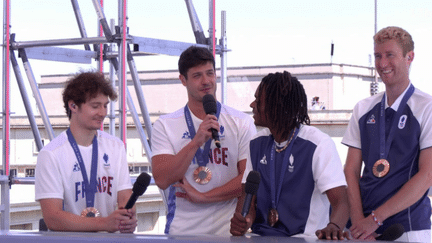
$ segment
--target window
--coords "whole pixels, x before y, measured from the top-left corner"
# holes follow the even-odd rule
[[[130,174],[141,174],[143,172],[151,173],[151,167],[149,166],[130,166],[129,169]]]
[[[35,175],[35,169],[25,169],[25,177],[34,177]]]
[[[33,147],[32,145],[33,153],[33,155],[37,155],[39,153],[39,149],[38,151],[37,146],[35,140],[33,140],[32,143]],[[46,146],[44,145],[49,141],[44,141],[47,139],[42,139],[41,138],[42,146]]]
[[[10,176],[15,177],[17,177],[17,169],[10,169]]]

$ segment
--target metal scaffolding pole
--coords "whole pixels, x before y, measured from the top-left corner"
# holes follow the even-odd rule
[[[203,29],[201,25],[198,17],[192,2],[192,0],[185,0],[186,5],[188,12],[192,28],[193,31],[195,36],[196,42],[198,44],[207,44],[207,40],[204,34]]]
[[[104,71],[104,64],[103,66],[104,59],[103,50],[104,50],[103,46],[105,46],[101,43],[100,43],[97,48],[99,51],[98,50],[99,56],[97,61],[98,71],[101,73],[105,72]],[[103,25],[99,23],[98,26],[98,36],[101,37],[103,36]],[[99,0],[99,3],[102,9],[103,9],[103,0]],[[103,131],[103,124],[100,126],[102,126],[101,128]],[[106,21],[106,19],[103,20]],[[107,22],[106,25],[108,25]],[[112,30],[110,29],[109,29],[110,31]],[[112,33],[111,31],[110,33]],[[96,47],[95,48],[96,50]]]
[[[32,69],[29,61],[27,57],[26,52],[24,49],[19,49],[19,54],[23,62],[24,69],[25,69],[32,91],[42,119],[47,133],[50,140],[53,140],[55,137],[55,135],[42,99],[41,95],[37,86],[36,80],[34,77]],[[36,136],[35,139],[36,143],[38,146],[38,151],[43,147],[42,142],[41,140],[37,142]],[[17,67],[17,71],[19,72],[18,65]],[[37,129],[37,125],[33,128]],[[31,114],[27,113],[28,117]],[[30,111],[32,114],[31,108],[30,106]],[[26,88],[23,85],[24,89]],[[37,133],[39,134],[39,130]],[[31,116],[34,117],[34,115]],[[32,132],[35,133],[35,131]]]
[[[142,88],[134,60],[130,50],[128,46],[127,53],[127,59],[130,73],[134,84],[137,97],[138,101],[141,111],[146,129],[149,139],[151,138],[151,130],[152,126],[149,114],[147,107],[142,89]],[[141,125],[140,123],[136,123],[135,122],[136,126]],[[147,139],[145,142],[148,144]]]
[[[129,110],[150,163],[152,153],[148,141],[151,136],[151,122],[138,74],[133,57],[158,54],[169,55],[179,55],[187,48],[192,45],[208,48],[217,54],[221,54],[221,78],[226,80],[226,38],[225,27],[222,27],[223,31],[220,45],[216,45],[215,36],[214,14],[215,4],[214,0],[210,0],[211,17],[210,22],[211,38],[206,38],[191,0],[185,0],[195,38],[197,43],[190,43],[149,38],[145,37],[129,36],[127,25],[127,0],[118,0],[118,26],[117,31],[112,31],[108,26],[103,10],[102,0],[92,0],[97,14],[100,27],[98,37],[87,37],[77,0],[71,0],[72,5],[80,32],[82,38],[57,39],[30,41],[11,41],[10,28],[10,0],[4,0],[3,17],[4,22],[3,35],[3,111],[2,116],[3,122],[2,126],[3,152],[3,175],[0,175],[1,193],[1,203],[0,207],[1,219],[1,230],[9,230],[10,218],[10,197],[9,193],[10,185],[20,178],[9,179],[10,147],[10,99],[9,62],[12,61],[23,101],[28,115],[38,149],[42,148],[41,138],[24,84],[14,53],[15,49],[19,52],[43,121],[50,140],[55,136],[52,128],[28,59],[48,60],[60,62],[81,63],[91,64],[93,59],[97,61],[101,68],[104,60],[110,60],[110,74],[111,80],[115,85],[115,72],[117,73],[119,90],[119,109],[120,137],[126,145],[127,127],[126,104]],[[126,65],[128,65],[135,88],[146,131],[144,131],[127,86]],[[114,103],[112,103],[110,114],[110,133],[115,136],[115,118]],[[58,47],[57,46],[84,45],[84,50]],[[129,44],[134,45],[133,52],[129,49]],[[91,51],[90,45],[95,45],[95,50]],[[116,43],[118,47],[118,51],[113,50]],[[166,199],[162,192],[164,202]],[[110,24],[114,26],[114,21]],[[223,95],[227,92],[223,91]]]
[[[115,101],[110,101],[109,123],[109,133],[113,136],[115,136],[115,110]],[[116,86],[116,82],[115,75],[116,70],[115,70],[113,65],[109,65],[109,76],[112,84],[112,88]],[[110,23],[111,29],[111,31],[114,31],[115,27],[115,20],[113,19],[112,18]],[[109,51],[113,52],[115,47],[115,45],[114,43],[110,43],[108,49]]]
[[[21,73],[13,50],[10,50],[10,55],[12,66],[14,70],[15,76],[18,84],[25,108],[33,134],[36,144],[38,151],[40,151],[43,147],[39,131],[37,127],[37,125],[35,117],[33,112],[31,106],[27,93]]]
[[[215,0],[209,0],[209,39],[209,43],[208,43],[210,47],[214,57],[216,57],[216,47],[215,28]]]
[[[220,40],[221,52],[220,56],[221,60],[221,70],[220,74],[221,86],[221,103],[226,104],[227,100],[227,54],[228,50],[227,47],[226,26],[226,12],[222,10],[221,17],[221,38]]]
[[[86,31],[79,6],[77,0],[71,0],[72,7],[73,7],[79,30],[82,38],[87,38],[87,34]],[[90,48],[89,44],[84,44],[85,50],[90,50]]]
[[[149,143],[148,144],[148,139],[145,133],[141,123],[139,119],[139,117],[132,99],[128,88],[126,88],[127,92],[127,104],[137,130],[141,141],[144,147],[148,161],[151,161],[151,155],[152,155]],[[110,65],[113,70],[118,72],[119,68],[119,64],[118,63],[117,58],[113,58],[109,59],[111,65]],[[151,128],[151,123],[150,126]]]
[[[1,230],[9,230],[10,226],[10,194],[9,179],[10,145],[9,137],[10,133],[10,64],[9,66],[10,54],[9,50],[10,42],[10,0],[5,0],[3,3],[3,67],[3,86],[2,101],[3,99],[2,126],[3,152],[2,161],[3,175],[0,175],[1,193],[1,203],[0,207],[1,219]]]
[[[123,10],[119,12],[119,22],[120,29],[119,31],[121,38],[120,42],[118,43],[119,47],[119,70],[118,75],[120,95],[120,138],[124,143],[126,148],[126,135],[127,129],[126,125],[127,121],[126,110],[126,89],[127,85],[126,70],[126,46],[127,44],[126,39],[127,35],[126,20],[126,0],[119,0],[119,3],[121,3],[121,10]]]

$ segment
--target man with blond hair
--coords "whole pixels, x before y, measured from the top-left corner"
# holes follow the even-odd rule
[[[383,233],[390,225],[401,224],[405,232],[398,240],[413,242],[431,242],[431,205],[428,196],[428,190],[432,183],[430,178],[432,169],[432,97],[414,87],[409,78],[409,70],[414,57],[414,43],[410,34],[401,28],[397,27],[388,27],[379,31],[374,37],[374,52],[376,69],[386,87],[386,91],[360,101],[355,107],[342,143],[349,146],[345,169],[345,173],[348,185],[348,193],[352,226],[350,228],[353,237],[357,239],[369,239]],[[363,160],[365,168],[361,171]]]

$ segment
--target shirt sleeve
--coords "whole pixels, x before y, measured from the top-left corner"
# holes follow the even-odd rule
[[[175,152],[168,137],[167,132],[164,125],[160,119],[157,119],[153,126],[151,141],[152,156],[163,154],[170,154],[174,156]]]
[[[35,172],[35,200],[37,201],[41,199],[51,198],[55,198],[64,200],[64,189],[62,181],[62,176],[58,166],[57,159],[53,153],[49,151],[41,150],[37,158],[37,162]]]
[[[323,138],[318,145],[313,156],[313,169],[314,179],[321,193],[323,193],[330,189],[341,186],[345,186],[347,185],[343,171],[342,164],[335,145],[333,141],[330,137]]]
[[[250,157],[249,145],[252,138],[256,133],[256,128],[252,118],[248,117],[248,119],[244,119],[243,125],[244,126],[240,127],[240,131],[243,131],[239,141],[239,148],[238,146],[239,152],[239,161],[244,159],[248,159],[249,155]]]
[[[421,125],[421,132],[419,140],[420,146],[420,150],[426,149],[427,148],[432,147],[432,102],[429,101],[427,104],[422,104],[422,107],[424,107],[424,109],[422,113],[423,118],[422,116],[420,127]]]
[[[359,123],[359,104],[357,104],[354,108],[346,131],[342,140],[342,144],[360,149],[361,149],[361,141]]]

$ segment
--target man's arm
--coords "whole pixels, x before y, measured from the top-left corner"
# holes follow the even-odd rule
[[[420,199],[424,194],[432,185],[432,147],[425,149],[420,151],[419,162],[419,171],[407,182],[406,182],[398,192],[386,202],[375,210],[375,214],[378,220],[378,221],[382,222],[389,217],[398,213],[412,205]]]
[[[360,178],[362,162],[362,154],[360,149],[352,147],[349,147],[346,161],[344,171],[348,187],[347,190],[348,200],[350,208],[350,215],[352,223],[355,224],[359,220],[364,218],[363,210],[362,205],[359,182]]]
[[[135,204],[132,208],[127,210],[127,211],[130,215],[128,220],[124,220],[120,222],[120,224],[119,229],[121,233],[132,233],[134,232],[137,225],[136,212],[136,208]],[[124,209],[125,206],[129,199],[132,194],[132,190],[130,189],[126,189],[128,190],[123,190],[118,192],[117,196],[117,200],[119,209]]]
[[[186,179],[184,179],[179,183],[174,185],[174,186],[182,188],[184,192],[177,192],[176,196],[184,198],[192,202],[199,203],[207,203],[231,200],[229,199],[240,197],[242,192],[241,183],[245,169],[246,165],[246,159],[245,159],[238,162],[237,165],[238,175],[229,181],[225,184],[219,187],[213,189],[207,192],[202,193],[198,191],[190,185]]]
[[[389,217],[394,215],[404,210],[419,200],[432,184],[432,147],[420,151],[419,164],[419,172],[412,177],[409,181],[405,183],[397,193],[374,211],[375,216],[378,221],[382,222]],[[353,224],[351,232],[354,237],[360,239],[365,239],[375,231],[378,227],[378,226],[371,214],[369,216],[361,220],[355,225]]]
[[[368,219],[364,217],[359,183],[361,174],[362,158],[362,154],[360,149],[353,147],[349,147],[346,161],[344,169],[346,179],[348,187],[347,192],[350,212],[350,216],[352,225],[350,228],[350,238],[353,237],[357,239],[363,239],[372,240],[375,238],[371,235],[378,227],[375,222],[365,221]],[[367,234],[368,233],[363,229],[367,227],[375,228],[374,230]]]
[[[44,220],[47,226],[50,230],[57,231],[66,231],[89,232],[96,232],[101,231],[114,232],[119,230],[119,225],[121,221],[130,220],[126,209],[117,210],[107,217],[98,217],[94,218],[84,217],[67,212],[63,210],[63,199],[58,199],[50,198],[48,199],[41,199],[40,202]]]
[[[200,146],[193,140],[175,155],[171,155],[167,154],[156,155],[152,157],[152,171],[155,182],[158,187],[164,190],[170,186],[170,185],[179,181],[183,178],[186,172],[189,167],[191,162],[194,157],[196,152]]]
[[[327,196],[331,205],[332,210],[329,224],[323,229],[317,231],[316,234],[319,239],[336,240],[343,240],[344,238],[343,230],[348,220],[349,216],[349,210],[347,194],[345,185],[339,187],[333,188],[326,191]]]
[[[243,208],[244,202],[246,196],[245,189],[245,184],[242,184],[242,194],[238,199],[238,200],[235,212],[232,219],[231,220],[230,229],[230,233],[234,236],[240,236],[244,235],[251,226],[255,219],[256,215],[256,195],[253,196],[250,208],[248,213],[245,218],[241,214]]]
[[[219,124],[216,119],[215,115],[207,115],[199,127],[194,138],[184,147],[175,155],[167,154],[156,155],[152,157],[152,170],[153,176],[158,187],[164,190],[171,185],[181,180],[184,176],[191,162],[194,157],[197,150],[206,142],[211,138],[211,133],[210,128],[213,128],[219,130]],[[168,136],[166,133],[162,136]],[[158,135],[154,133],[153,136]]]

